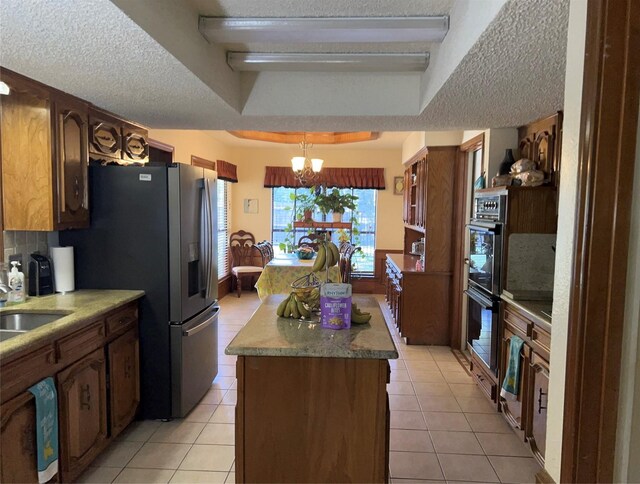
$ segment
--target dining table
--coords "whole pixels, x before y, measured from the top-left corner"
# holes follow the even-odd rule
[[[278,254],[265,266],[255,285],[260,299],[263,302],[269,295],[276,294],[289,294],[292,290],[291,283],[300,278],[310,273],[316,258],[309,260],[301,260],[294,254]],[[340,273],[337,265],[330,268],[329,273],[330,280],[333,282],[340,282]],[[316,274],[321,281],[325,281],[325,271],[321,271]]]

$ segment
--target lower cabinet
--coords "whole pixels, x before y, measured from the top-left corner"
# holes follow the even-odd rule
[[[13,483],[38,482],[36,444],[36,434],[35,423],[36,419],[35,408],[35,401],[33,395],[27,391],[0,406],[0,413],[2,417],[0,425],[0,482]]]
[[[529,422],[525,431],[525,435],[530,444],[532,449],[538,460],[544,461],[545,451],[548,397],[549,375],[549,366],[547,362],[534,353],[529,368],[530,389],[532,394],[529,400],[528,418]]]
[[[524,340],[524,344],[520,354],[520,382],[517,400],[509,400],[499,396],[500,408],[509,423],[521,432],[524,440],[528,442],[534,455],[539,462],[544,466],[547,417],[549,372],[549,352],[551,337],[549,332],[543,328],[524,312],[512,304],[506,302],[504,309],[501,357],[499,368],[499,384],[501,385],[505,377],[510,351],[511,337],[517,336]]]
[[[449,306],[451,275],[447,273],[427,272],[417,269],[416,264],[418,257],[395,254],[387,254],[385,278],[386,294],[386,300],[396,327],[407,344],[436,345],[450,345],[450,319]]]
[[[139,382],[139,352],[137,303],[129,303],[91,321],[71,334],[65,334],[53,343],[17,354],[11,361],[3,362],[0,388],[0,483],[37,483],[36,417],[34,397],[27,389],[48,375],[55,379],[58,396],[59,456],[59,473],[53,481],[74,482],[93,460],[135,417],[140,399]]]
[[[66,481],[73,481],[82,471],[105,447],[108,435],[107,422],[107,399],[106,360],[103,347],[86,356],[65,370],[58,374],[59,428],[61,471]]]
[[[140,399],[139,364],[139,343],[137,330],[131,330],[109,344],[108,349],[110,383],[110,399],[111,437],[115,437],[134,419]]]

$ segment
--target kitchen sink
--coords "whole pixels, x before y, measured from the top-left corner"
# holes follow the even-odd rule
[[[1,342],[24,333],[27,331],[6,330],[4,330],[0,329],[0,342]]]
[[[54,321],[64,316],[64,314],[56,313],[38,313],[17,312],[11,313],[0,314],[0,330],[3,334],[7,331],[18,332],[23,332],[35,329]]]

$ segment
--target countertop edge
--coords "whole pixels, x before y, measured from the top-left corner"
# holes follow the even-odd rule
[[[537,325],[546,331],[551,333],[552,329],[552,321],[543,317],[536,312],[529,308],[526,304],[527,300],[515,300],[503,294],[501,294],[500,298],[508,303],[525,312],[527,316],[531,319],[533,323]]]
[[[107,303],[98,310],[84,314],[77,315],[73,321],[54,321],[38,328],[0,343],[0,364],[7,363],[14,356],[27,350],[45,345],[52,342],[73,332],[90,321],[119,307],[139,299],[145,295],[144,290],[116,290],[131,293],[121,297],[115,302]],[[29,307],[29,299],[24,303],[11,305],[0,309],[0,314],[10,312],[19,312],[20,310],[46,312],[46,308],[35,308]],[[83,309],[80,308],[61,308],[55,307],[49,311],[67,311],[70,312],[59,319],[70,317]],[[26,340],[21,338],[26,335],[30,335]],[[39,302],[32,300],[37,299],[32,297],[30,302]],[[52,324],[60,327],[48,326]],[[103,290],[106,292],[115,290]],[[77,290],[76,294],[82,292]]]
[[[365,350],[357,352],[329,354],[324,353],[307,352],[304,354],[300,354],[299,350],[272,350],[261,348],[244,348],[237,350],[226,348],[225,350],[225,355],[246,356],[271,357],[277,357],[326,358],[365,359],[378,359],[383,360],[394,359],[398,359],[399,355],[397,351],[376,351],[368,352]]]

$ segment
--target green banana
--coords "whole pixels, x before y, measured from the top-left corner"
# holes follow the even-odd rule
[[[296,299],[296,303],[298,311],[299,311],[300,315],[306,319],[310,318],[311,314],[304,306],[304,304],[300,301]]]
[[[336,265],[339,262],[340,258],[339,250],[337,246],[332,242],[328,242],[327,246],[332,255],[332,264],[331,262],[330,266]]]
[[[296,297],[292,295],[292,314],[293,318],[298,319],[301,317],[300,310],[299,312],[298,305],[298,301]]]
[[[293,301],[292,297],[289,297],[287,306],[286,307],[284,314],[285,315],[283,316],[288,318],[292,316],[292,311]]]
[[[326,261],[326,250],[323,244],[318,247],[318,251],[315,262],[312,268],[312,272],[318,272],[324,269]]]
[[[291,296],[290,296],[286,298],[278,305],[276,313],[278,317],[283,317],[285,312],[286,307],[289,302]]]
[[[352,308],[351,317],[351,322],[354,324],[365,324],[369,322],[371,318],[371,314],[360,314],[356,313]]]

